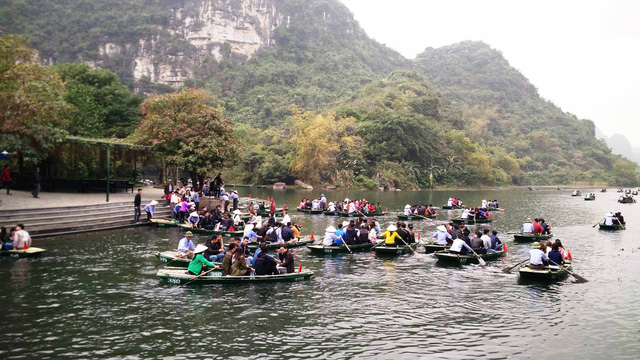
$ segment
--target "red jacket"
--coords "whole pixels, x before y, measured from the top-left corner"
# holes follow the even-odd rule
[[[542,234],[543,230],[544,230],[542,226],[537,222],[534,221],[533,223],[534,229],[534,234]]]
[[[5,182],[13,182],[12,177],[11,179],[9,169],[8,167],[4,169],[3,169],[0,181]]]

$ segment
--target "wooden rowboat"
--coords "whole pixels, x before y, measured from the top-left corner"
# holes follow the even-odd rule
[[[425,253],[432,253],[440,251],[449,250],[450,246],[451,245],[440,245],[433,243],[428,244],[424,245],[425,251]]]
[[[308,214],[322,214],[323,212],[323,210],[321,209],[309,209],[297,208],[297,211],[300,212]]]
[[[156,226],[161,227],[178,227],[183,229],[186,231],[190,231],[194,233],[210,235],[221,235],[227,237],[241,237],[245,233],[241,230],[235,231],[224,231],[208,230],[200,228],[193,228],[188,224],[181,224],[174,220],[164,220],[152,219],[151,222],[156,224]]]
[[[287,274],[273,275],[264,275],[260,276],[256,275],[246,276],[225,276],[221,270],[215,270],[203,276],[198,277],[189,273],[183,268],[169,267],[158,270],[157,276],[163,280],[170,284],[182,285],[187,283],[192,284],[243,284],[254,283],[277,282],[291,282],[308,280],[313,276],[313,272],[307,270]]]
[[[548,240],[553,237],[553,234],[537,235],[532,235],[514,234],[514,241],[519,242],[535,242],[544,241]]]
[[[346,217],[365,217],[382,216],[387,215],[384,213],[361,213],[355,212],[351,213],[345,212],[338,212],[339,216]]]
[[[619,199],[618,202],[621,203],[635,203],[636,201],[635,199],[631,198],[622,198],[624,199]]]
[[[453,206],[443,205],[442,204],[441,209],[448,210],[462,209],[464,207],[460,206]]]
[[[542,270],[529,269],[529,264],[522,265],[519,269],[519,274],[522,279],[534,280],[539,281],[553,281],[560,280],[566,278],[568,274],[567,270],[571,270],[571,262],[567,260],[562,267],[556,266],[551,265],[546,268]]]
[[[338,246],[340,245],[332,246],[325,246],[321,244],[317,245],[307,245],[307,248],[310,250],[311,254],[318,255],[325,255],[329,254],[331,255],[345,253],[349,252],[345,246]],[[361,252],[370,251],[372,247],[378,245],[373,243],[364,243],[360,244],[348,245],[352,252]]]
[[[383,242],[373,247],[373,248],[377,256],[395,256],[404,254],[410,252],[409,247],[405,245],[395,246],[386,246]],[[414,243],[409,245],[414,251],[418,247],[418,243]]]
[[[10,257],[17,258],[25,258],[38,257],[43,254],[46,250],[42,248],[34,247],[30,247],[26,250],[0,250],[0,256]]]
[[[490,219],[467,219],[457,218],[450,221],[454,223],[455,224],[465,224],[470,225],[487,223],[491,223],[493,221]]]
[[[324,215],[331,216],[339,216],[340,214],[340,212],[336,211],[326,211],[326,209],[323,213]]]
[[[436,215],[423,215],[425,216],[417,215],[409,215],[411,216],[403,215],[397,215],[397,218],[400,220],[416,220],[435,219],[436,217]]]
[[[191,260],[183,255],[183,254],[179,252],[174,250],[175,251],[171,251],[157,252],[155,255],[159,260],[165,264],[169,264],[174,267],[179,267],[184,268],[188,267]],[[220,263],[213,263],[220,266]]]
[[[599,224],[599,229],[602,230],[609,230],[613,231],[620,230],[625,230],[626,228],[626,224],[622,224],[606,225],[602,223]]]
[[[477,257],[473,254],[468,254],[462,255],[449,253],[448,251],[441,251],[433,254],[439,259],[437,260],[461,265],[473,263],[478,263]],[[506,253],[503,251],[499,251],[494,253],[478,254],[483,260],[488,261],[496,260],[504,255]]]
[[[299,240],[300,241],[293,242],[289,242],[285,243],[287,246],[287,248],[303,247],[313,243],[315,241],[314,239],[310,239],[310,237],[304,237]],[[271,250],[274,249],[278,249],[282,246],[281,245],[280,243],[268,243],[267,248]],[[257,249],[260,245],[256,243],[250,243],[248,246],[249,249],[253,251]]]

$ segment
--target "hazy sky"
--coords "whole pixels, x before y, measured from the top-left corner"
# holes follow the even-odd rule
[[[341,0],[348,6],[367,33],[372,37],[412,59],[427,47],[438,47],[465,40],[481,40],[502,52],[511,65],[523,73],[538,89],[541,96],[553,102],[565,111],[594,121],[597,127],[609,136],[617,132],[626,135],[633,146],[640,147],[640,1],[529,0],[439,0],[435,1],[405,0],[384,1],[378,0]]]

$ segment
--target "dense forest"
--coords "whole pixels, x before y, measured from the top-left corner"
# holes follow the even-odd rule
[[[3,51],[22,42],[39,51],[41,66],[48,75],[57,77],[65,88],[58,90],[60,120],[52,127],[66,134],[98,138],[127,138],[138,142],[141,121],[148,107],[140,106],[145,97],[193,88],[203,89],[208,103],[217,108],[215,119],[231,119],[235,151],[222,152],[226,161],[197,158],[199,171],[223,169],[233,180],[246,183],[293,182],[296,178],[317,185],[371,188],[422,188],[430,186],[487,186],[565,184],[580,182],[638,185],[637,164],[613,154],[603,142],[596,139],[593,123],[565,112],[539,96],[535,87],[496,50],[481,42],[464,42],[436,49],[429,48],[412,61],[367,37],[346,7],[335,0],[236,0],[231,2],[211,0],[117,0],[108,2],[47,0],[4,0],[0,6],[0,34],[5,34]],[[207,55],[180,35],[180,29],[205,26],[197,21],[185,25],[177,12],[198,16],[202,3],[209,3],[224,14],[244,14],[248,5],[272,5],[281,24],[270,33],[269,42],[250,58],[239,57],[228,44],[222,44],[222,56]],[[132,76],[132,60],[147,50],[150,59],[189,58],[189,75],[178,88]],[[31,160],[35,162],[52,155],[50,142],[59,141],[62,135],[57,133]],[[122,52],[107,56],[100,50],[106,42],[120,45]],[[3,140],[12,132],[7,116],[2,120]],[[141,39],[152,39],[156,45],[152,50],[141,48]],[[4,86],[4,101],[8,103],[15,88]],[[7,40],[6,34],[20,34],[24,38]],[[199,141],[209,147],[216,142]]]

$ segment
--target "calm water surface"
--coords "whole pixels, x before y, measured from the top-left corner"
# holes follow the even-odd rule
[[[330,200],[359,197],[380,202],[391,214],[378,220],[386,227],[406,203],[431,202],[438,206],[451,196],[459,196],[468,204],[479,204],[482,198],[498,198],[507,211],[497,214],[493,226],[510,249],[508,256],[485,267],[474,265],[456,267],[439,265],[431,254],[406,255],[392,260],[382,260],[369,253],[331,257],[310,256],[306,249],[295,249],[295,259],[316,273],[310,282],[234,286],[216,285],[179,287],[162,284],[155,275],[160,265],[153,252],[175,248],[182,234],[178,229],[142,228],[76,235],[34,241],[34,245],[49,249],[41,259],[0,259],[0,333],[0,358],[284,358],[554,358],[582,356],[586,358],[638,358],[640,351],[640,243],[636,232],[640,227],[640,204],[618,205],[616,192],[598,193],[596,202],[570,197],[570,191],[502,191],[368,192],[325,192]],[[574,271],[590,280],[587,284],[575,284],[571,277],[559,283],[545,285],[520,282],[516,271],[505,275],[500,269],[527,257],[529,244],[514,244],[507,232],[518,230],[526,217],[544,217],[574,256]],[[284,203],[293,209],[302,197],[318,196],[320,192],[241,189],[242,196],[275,196],[279,207]],[[591,227],[608,211],[622,211],[629,224],[626,231],[606,233]],[[338,218],[292,214],[294,220],[318,236]],[[437,222],[417,221],[415,225],[424,237],[433,233]],[[440,210],[438,223],[459,213]],[[205,237],[196,237],[196,243],[204,243]]]

